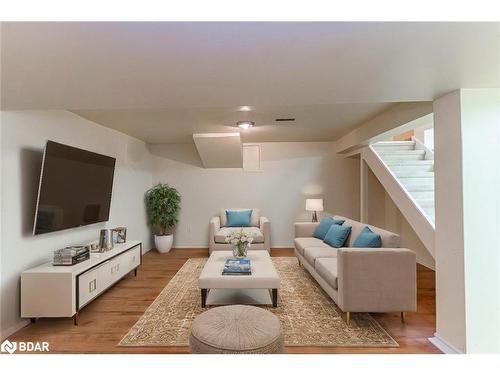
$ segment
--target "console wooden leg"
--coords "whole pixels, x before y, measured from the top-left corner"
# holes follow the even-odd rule
[[[350,324],[351,317],[350,312],[346,312],[346,321],[347,325],[351,325]]]
[[[207,290],[208,289],[201,289],[201,306],[202,308],[206,307]]]
[[[273,307],[277,307],[278,303],[278,289],[272,289],[272,299]]]
[[[30,318],[30,320],[31,324],[35,324],[36,322],[36,318]]]
[[[135,268],[134,271],[134,277],[138,276],[137,275],[137,268]]]
[[[77,326],[78,326],[79,320],[79,316],[78,312],[74,315],[73,319],[74,321],[74,325]]]
[[[406,315],[406,313],[405,312],[401,312],[401,322],[404,323],[405,323]]]

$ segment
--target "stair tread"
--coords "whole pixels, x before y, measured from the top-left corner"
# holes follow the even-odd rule
[[[433,165],[434,161],[432,160],[408,160],[404,161],[398,160],[392,160],[387,163],[386,164],[394,166],[408,166],[423,165],[421,166],[428,165]]]
[[[377,152],[381,155],[423,155],[425,154],[425,150],[401,150],[398,149],[394,150],[377,150]]]
[[[420,171],[398,171],[394,173],[399,178],[434,178],[434,172],[432,171],[424,171],[426,172]]]
[[[400,145],[415,145],[415,141],[381,141],[373,144],[373,146],[378,147],[376,146],[381,146]]]

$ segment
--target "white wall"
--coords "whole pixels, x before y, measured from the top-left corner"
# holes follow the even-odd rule
[[[1,274],[1,336],[6,337],[25,323],[19,316],[19,284],[20,274],[23,270],[50,260],[53,250],[70,245],[83,244],[97,239],[101,228],[122,225],[129,227],[127,236],[132,239],[143,240],[145,251],[151,248],[151,237],[147,224],[144,202],[144,192],[152,186],[151,157],[145,143],[116,131],[95,124],[67,111],[1,111],[2,203]],[[48,139],[108,155],[117,158],[110,216],[110,222],[36,236],[31,236],[43,148]]]
[[[463,167],[463,201],[465,286],[466,347],[468,353],[500,353],[500,89],[463,89],[461,93],[462,159]]]
[[[500,352],[500,159],[500,89],[461,89],[441,97],[434,102],[434,113],[436,192],[436,295],[437,318],[436,337],[458,351],[470,353]]]
[[[175,233],[175,247],[206,247],[208,243],[208,220],[222,208],[240,207],[261,208],[263,214],[271,220],[272,236],[272,247],[293,247],[293,223],[297,220],[310,220],[310,214],[304,211],[306,197],[323,197],[326,211],[357,219],[359,215],[359,160],[336,156],[331,142],[309,142],[307,143],[261,143],[261,172],[245,172],[241,169],[203,169],[194,145],[159,145],[149,146],[152,153],[156,155],[153,179],[155,183],[161,182],[170,184],[179,190],[182,197],[180,220]]]

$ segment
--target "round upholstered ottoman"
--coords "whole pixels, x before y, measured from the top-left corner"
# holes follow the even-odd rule
[[[233,305],[213,308],[199,315],[193,322],[189,341],[191,353],[220,354],[253,354],[282,353],[284,344],[280,321],[275,315],[268,311],[258,307],[241,305]]]

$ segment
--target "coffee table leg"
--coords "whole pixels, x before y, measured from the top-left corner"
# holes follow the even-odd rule
[[[206,307],[207,290],[208,289],[201,289],[201,306],[202,308]]]
[[[272,299],[273,307],[277,307],[278,301],[278,289],[272,289]]]

